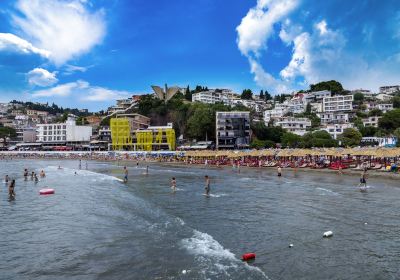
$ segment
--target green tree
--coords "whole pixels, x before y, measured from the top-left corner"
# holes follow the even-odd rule
[[[263,90],[261,90],[259,96],[260,99],[263,100],[264,100],[264,94]]]
[[[357,92],[356,94],[355,92],[353,99],[354,97],[354,103],[356,104],[360,104],[358,105],[362,104],[363,100],[364,102],[364,94],[363,94],[359,92]]]
[[[341,93],[343,90],[341,83],[334,80],[330,80],[332,81],[325,81],[315,84],[311,84],[310,86],[310,90],[313,91],[317,91],[328,90],[335,94]]]
[[[342,145],[346,147],[351,147],[360,145],[361,140],[362,138],[362,134],[356,129],[352,128],[348,128],[343,131],[343,132],[338,138],[341,142]]]
[[[289,132],[287,132],[282,135],[282,137],[281,142],[282,146],[287,147],[296,148],[300,146],[302,139],[302,137],[293,133]]]
[[[304,135],[303,136],[301,140],[301,147],[305,148],[322,147],[336,147],[337,145],[337,141],[333,139],[329,133],[323,130],[317,130],[319,131],[309,132]]]
[[[185,99],[189,101],[192,101],[192,94],[190,90],[189,85],[188,85],[185,92]]]
[[[390,111],[389,111],[382,116],[378,121],[379,127],[385,129],[389,131],[394,131],[395,129],[400,127],[400,109],[395,109]]]
[[[266,102],[267,101],[272,100],[272,97],[270,93],[266,90],[265,90],[264,94]]]
[[[8,127],[0,127],[0,138],[4,138],[8,137],[12,138],[16,137],[17,133],[16,135],[16,130],[14,128]]]
[[[250,148],[257,149],[267,148],[271,148],[275,147],[275,143],[273,141],[267,140],[260,140],[256,138],[254,139],[253,139],[250,145]]]
[[[211,107],[201,103],[197,103],[195,108],[193,108],[193,112],[189,118],[187,124],[187,133],[190,138],[200,140],[205,140],[207,135],[208,140],[209,139],[215,138],[215,112]]]
[[[369,117],[376,116],[382,116],[383,114],[383,112],[379,109],[372,109],[368,114]]]
[[[392,100],[393,103],[393,107],[396,108],[400,108],[400,96],[394,96]]]
[[[241,99],[245,99],[250,100],[253,98],[253,94],[251,90],[249,89],[244,89],[241,95]]]

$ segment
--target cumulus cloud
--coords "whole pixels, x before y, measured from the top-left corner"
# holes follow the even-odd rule
[[[13,16],[13,23],[22,33],[39,47],[46,50],[50,51],[51,55],[48,57],[57,65],[61,65],[70,60],[78,56],[87,52],[102,41],[105,34],[105,25],[104,14],[102,10],[93,12],[88,9],[86,1],[72,0],[18,0],[16,6],[19,13]]]
[[[95,86],[91,86],[87,81],[79,80],[77,81],[64,84],[58,85],[52,88],[41,90],[36,91],[32,93],[32,97],[36,98],[45,97],[68,97],[73,96],[82,101],[106,101],[130,97],[133,94],[126,91],[113,90],[101,87]]]
[[[65,66],[64,73],[62,74],[67,75],[71,75],[77,72],[79,72],[83,73],[87,71],[91,66],[86,67],[73,65],[68,64]]]
[[[17,52],[25,54],[36,54],[49,59],[50,53],[48,50],[38,48],[34,46],[29,42],[13,34],[7,33],[0,33],[0,51],[4,51]]]
[[[30,85],[45,87],[53,85],[57,83],[59,81],[56,77],[57,72],[50,72],[45,69],[41,68],[35,68],[27,73],[28,80]]]
[[[261,52],[267,48],[267,42],[269,38],[273,33],[275,24],[286,19],[290,12],[294,10],[298,4],[298,0],[258,0],[256,7],[251,8],[245,17],[241,21],[240,25],[236,28],[238,36],[237,39],[237,45],[242,54],[248,58],[251,69],[251,71],[254,75],[255,82],[260,86],[271,88],[277,91],[288,89],[283,83],[281,83],[270,74],[265,71],[260,62],[260,58]],[[288,34],[281,34],[282,38]]]

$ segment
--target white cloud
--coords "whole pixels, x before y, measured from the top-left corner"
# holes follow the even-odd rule
[[[287,16],[290,12],[294,10],[298,3],[298,0],[258,0],[256,7],[250,9],[246,16],[242,20],[239,26],[236,28],[238,35],[237,41],[238,47],[242,54],[247,56],[252,53],[258,56],[261,50],[265,49],[267,41],[273,31],[274,24],[280,21]]]
[[[44,49],[42,49],[35,47],[29,42],[13,34],[7,33],[0,33],[0,51],[7,51],[18,52],[26,54],[36,54],[46,58],[49,58],[50,54],[50,52]]]
[[[28,72],[27,76],[28,78],[29,84],[36,86],[47,87],[55,84],[59,81],[56,77],[57,72],[50,72],[45,69],[41,68],[36,68]]]
[[[132,93],[126,91],[112,90],[106,88],[95,86],[91,86],[88,82],[81,80],[77,80],[79,81],[58,85],[52,88],[41,90],[36,91],[32,93],[32,97],[36,98],[45,97],[68,97],[72,96],[82,101],[108,101],[117,99],[126,98],[132,95]]]
[[[320,35],[323,35],[327,33],[328,32],[327,28],[327,24],[325,20],[321,20],[323,21],[318,22],[315,26],[318,31],[319,31]]]
[[[75,72],[79,72],[83,73],[87,71],[91,66],[86,67],[73,65],[67,64],[65,67],[64,75],[71,75],[75,73]]]
[[[105,24],[103,11],[91,12],[87,7],[86,1],[70,0],[65,1],[61,0],[18,0],[16,6],[20,14],[13,16],[13,23],[27,38],[31,38],[36,45],[51,52],[50,59],[57,65],[61,65],[70,60],[76,57],[87,52],[102,41],[105,34]]]

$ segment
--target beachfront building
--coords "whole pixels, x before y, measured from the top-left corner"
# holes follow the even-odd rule
[[[311,120],[307,118],[306,118],[305,118],[283,117],[275,122],[274,125],[276,126],[280,126],[290,132],[296,134],[300,136],[303,136],[311,126]]]
[[[361,141],[361,145],[366,146],[370,146],[389,147],[395,147],[397,144],[398,139],[395,137],[363,137]]]
[[[398,92],[400,92],[400,85],[397,85],[393,86],[383,86],[379,88],[379,90],[380,94],[384,94],[393,95]]]
[[[333,139],[337,139],[339,135],[341,135],[345,129],[349,128],[353,128],[353,125],[350,123],[346,123],[342,124],[328,124],[324,126],[321,130],[325,130],[326,131],[331,135]]]
[[[365,127],[376,127],[377,129],[378,125],[378,122],[381,117],[375,116],[370,116],[372,117],[364,118],[363,117],[362,122],[364,126]]]
[[[23,143],[36,142],[36,128],[34,127],[19,127],[21,128],[16,128],[16,135],[17,135],[15,140],[19,143]]]
[[[92,127],[88,126],[84,126],[76,125],[76,116],[72,115],[69,115],[67,121],[64,123],[42,124],[37,124],[37,141],[45,143],[66,144],[78,144],[88,143],[92,135]]]
[[[216,112],[216,148],[219,149],[247,148],[249,147],[250,141],[250,112],[242,111],[232,111],[230,112]]]
[[[326,112],[337,112],[348,111],[352,111],[353,107],[353,95],[335,95],[337,96],[328,97],[324,97],[323,100],[323,111]]]
[[[165,126],[150,126],[145,129],[139,129],[135,131],[132,138],[134,150],[137,151],[154,151],[163,150],[174,151],[176,148],[176,138],[175,131],[172,123],[169,123]]]
[[[328,113],[323,112],[325,113],[317,113],[317,115],[320,119],[321,121],[321,125],[329,124],[348,123],[349,123],[349,114],[347,113],[335,112],[331,113],[327,112]]]

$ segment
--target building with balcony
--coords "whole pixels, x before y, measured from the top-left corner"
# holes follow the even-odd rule
[[[37,124],[37,142],[50,143],[63,143],[65,144],[70,143],[82,143],[89,142],[92,135],[92,127],[88,126],[82,126],[76,125],[76,117],[72,115],[69,115],[67,120],[65,123],[47,124]]]
[[[307,129],[311,128],[311,120],[307,118],[306,118],[285,117],[280,119],[274,123],[274,126],[279,126],[288,131],[297,135],[302,136],[307,132]]]
[[[248,148],[250,144],[250,112],[242,111],[234,111],[230,112],[216,112],[216,148],[220,149]]]
[[[289,110],[287,105],[283,103],[279,104],[276,104],[274,109],[266,110],[264,113],[264,121],[266,125],[272,120],[278,119],[284,116]]]
[[[353,125],[350,123],[346,123],[342,124],[328,124],[324,126],[321,130],[325,130],[326,131],[331,135],[333,139],[337,139],[339,135],[341,135],[345,129],[349,128],[353,128]]]
[[[377,129],[378,125],[378,122],[381,117],[377,116],[370,116],[372,117],[364,118],[363,117],[362,122],[365,127],[376,127]]]
[[[380,95],[381,94],[385,94],[392,95],[398,92],[400,92],[400,85],[397,85],[393,86],[383,86],[379,88]]]
[[[209,104],[222,103],[226,105],[233,105],[237,102],[241,100],[239,96],[239,95],[228,89],[211,89],[207,91],[202,91],[197,93],[193,93],[192,96],[192,102],[198,102],[205,103]]]
[[[320,118],[321,122],[322,125],[329,124],[338,124],[349,123],[349,115],[348,113],[334,112],[332,113],[319,113],[316,115]]]
[[[352,111],[353,109],[353,95],[335,95],[337,96],[328,97],[324,97],[323,100],[323,111],[326,112],[335,112]]]

